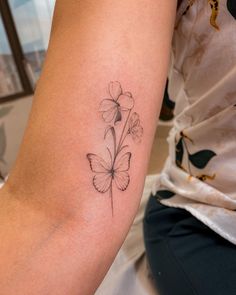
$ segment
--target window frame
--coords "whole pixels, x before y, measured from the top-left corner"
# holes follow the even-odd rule
[[[0,0],[0,15],[1,15],[4,27],[9,43],[10,47],[15,63],[21,83],[23,91],[13,94],[1,97],[0,98],[0,103],[8,102],[17,99],[22,98],[26,96],[32,95],[34,91],[29,78],[26,71],[25,64],[26,63],[22,48],[20,42],[15,25],[14,21],[9,4],[7,0]]]

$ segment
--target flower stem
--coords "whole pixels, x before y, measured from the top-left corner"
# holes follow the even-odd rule
[[[110,129],[113,137],[114,151],[114,162],[115,160],[116,154],[117,152],[116,147],[117,149],[116,144],[117,144],[116,141],[116,133],[114,127],[113,127]]]
[[[126,132],[126,133],[122,140],[120,145],[120,149],[118,150],[120,150],[128,134],[128,132]]]
[[[112,217],[114,216],[114,210],[113,197],[112,187],[112,183],[111,181],[110,190],[110,195],[111,203]]]
[[[124,133],[129,120],[129,119],[132,109],[130,109],[125,123],[124,126],[123,130],[122,131],[120,139],[118,144],[116,156],[118,154],[122,145],[127,134],[124,135]],[[124,139],[123,137],[124,136]]]

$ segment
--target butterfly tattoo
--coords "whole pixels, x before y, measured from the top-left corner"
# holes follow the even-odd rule
[[[114,181],[118,189],[122,191],[126,190],[129,184],[130,180],[129,176],[128,171],[130,167],[130,163],[131,153],[127,152],[118,159],[113,163],[111,161],[108,163],[98,156],[94,154],[88,154],[87,157],[90,163],[90,168],[95,174],[93,178],[93,184],[97,191],[101,193],[105,193],[110,189],[112,181]]]
[[[106,126],[104,133],[104,139],[105,141],[110,134],[111,139],[106,147],[107,155],[107,159],[104,158],[94,153],[88,153],[87,156],[91,170],[94,174],[92,180],[93,186],[99,193],[103,194],[108,193],[111,201],[112,216],[114,211],[113,204],[113,187],[121,191],[125,191],[129,187],[130,179],[129,171],[132,156],[130,151],[127,151],[131,139],[136,143],[140,142],[143,134],[143,127],[142,127],[139,115],[135,112],[133,110],[135,104],[135,100],[130,92],[124,92],[119,81],[109,82],[108,91],[109,97],[102,100],[100,104],[99,111],[104,122],[105,122]]]

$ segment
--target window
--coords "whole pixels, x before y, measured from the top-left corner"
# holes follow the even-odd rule
[[[48,43],[51,23],[55,0],[1,0],[0,3],[0,73],[0,102],[32,93],[41,71]]]
[[[1,16],[0,17],[0,34],[1,38],[0,47],[0,98],[12,95],[23,92],[23,90],[18,71],[15,62],[6,34],[3,24]]]
[[[45,55],[46,50],[48,45],[49,36],[52,14],[53,1],[47,0],[9,0],[9,3],[20,41],[22,47],[25,60],[25,65],[29,76],[34,87],[41,71],[42,65]]]

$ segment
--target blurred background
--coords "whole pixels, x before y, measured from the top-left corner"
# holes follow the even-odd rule
[[[0,92],[1,102],[12,98],[21,97],[32,93],[40,73],[48,44],[50,29],[55,0],[0,0],[0,7],[1,12],[0,21]]]
[[[45,57],[48,44],[55,0],[0,0],[0,179],[5,177],[9,172],[15,160],[22,138],[31,106],[33,94],[40,74]],[[160,120],[160,122],[155,139],[150,163],[149,172],[151,174],[158,172],[162,166],[167,154],[167,145],[166,138],[170,128],[173,114],[174,103],[170,100],[166,90]]]
[[[2,176],[5,176],[9,171],[15,160],[25,127],[31,105],[33,93],[42,68],[48,44],[51,24],[55,0],[0,0],[0,171]]]

